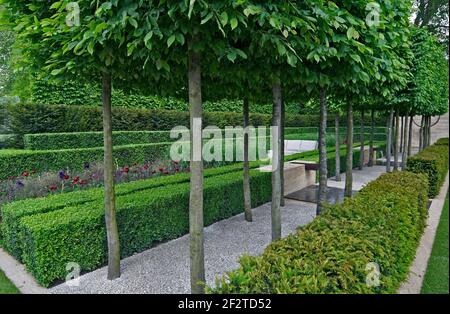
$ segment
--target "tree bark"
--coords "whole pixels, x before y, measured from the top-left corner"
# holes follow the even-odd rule
[[[281,123],[282,99],[280,78],[276,78],[272,84],[273,106],[273,123],[274,131],[272,142],[273,140],[273,158],[272,162],[273,166],[272,173],[272,200],[271,205],[272,241],[275,241],[281,238],[281,214],[280,210],[281,194],[280,162],[281,146],[281,129],[280,131]]]
[[[352,188],[353,178],[352,174],[353,164],[353,111],[352,104],[349,104],[347,108],[347,132],[346,155],[346,168],[345,193],[345,197],[352,197]]]
[[[401,116],[400,119],[400,140],[399,153],[401,153],[403,152],[403,148],[404,132],[404,116]]]
[[[393,124],[393,120],[394,112],[392,107],[390,111],[388,119],[388,132],[386,148],[386,172],[391,172],[391,166],[392,152]]]
[[[399,125],[400,120],[399,117],[399,110],[397,107],[395,117],[395,129],[394,148],[394,171],[397,171],[399,167],[399,139],[400,133],[399,135],[400,130]]]
[[[285,146],[284,148],[285,130],[284,132],[285,125],[284,127],[285,121],[285,104],[283,99],[282,98],[281,109],[280,131],[281,142],[280,143],[280,195],[281,199],[280,200],[280,206],[285,207],[284,188],[284,152]]]
[[[411,113],[409,121],[408,141],[407,153],[407,157],[410,157],[412,154],[412,142],[413,136],[412,131],[413,133],[413,121],[414,115],[415,114]]]
[[[371,127],[370,131],[369,148],[369,158],[368,165],[369,167],[373,167],[374,163],[374,143],[375,123],[375,111],[373,108],[371,111]]]
[[[404,117],[404,124],[403,128],[404,128],[403,134],[403,138],[402,157],[402,170],[405,170],[406,168],[407,155],[408,139],[408,131],[407,133],[408,127],[407,129],[408,121],[408,115],[407,113]]]
[[[335,119],[335,179],[338,183],[339,182],[341,181],[340,152],[340,143],[339,116],[340,115],[336,114]]]
[[[104,140],[104,196],[105,218],[108,248],[108,267],[107,280],[113,280],[120,277],[120,244],[116,216],[115,192],[114,187],[114,169],[113,154],[112,131],[112,118],[111,101],[112,79],[111,73],[104,73],[102,83],[103,120]]]
[[[243,174],[243,184],[244,202],[245,220],[251,223],[252,219],[251,196],[250,184],[249,163],[249,135],[247,131],[244,134],[244,151]],[[249,103],[248,98],[244,98],[243,103],[244,126],[244,130],[246,131],[249,126]]]
[[[419,130],[419,152],[423,150],[423,142],[424,126],[424,116],[421,116],[421,122]]]
[[[203,217],[203,172],[202,149],[202,103],[201,80],[201,56],[192,50],[192,41],[189,46],[188,56],[189,60],[189,71],[188,75],[189,83],[190,125],[191,127],[190,150],[191,157],[190,164],[191,173],[190,182],[189,220],[190,232],[190,262],[191,294],[204,294],[205,273],[204,258],[204,241],[203,228],[204,224]]]
[[[364,164],[364,152],[365,148],[364,141],[365,141],[364,134],[364,123],[365,113],[363,108],[361,111],[360,134],[360,155],[359,166],[359,170],[363,170]]]
[[[322,88],[320,92],[320,116],[319,139],[319,184],[318,199],[316,211],[316,215],[320,215],[324,205],[327,199],[327,180],[328,176],[327,161],[326,138],[327,116],[326,90]]]

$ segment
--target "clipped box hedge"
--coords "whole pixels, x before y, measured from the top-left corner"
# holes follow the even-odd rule
[[[407,276],[426,222],[427,182],[425,176],[408,172],[397,172],[383,175],[369,184],[352,199],[347,199],[341,204],[328,207],[325,212],[311,223],[298,229],[296,233],[269,245],[261,256],[254,257],[244,256],[240,259],[240,267],[217,281],[215,286],[208,292],[219,293],[277,293],[340,294],[395,293]],[[378,263],[380,271],[379,285],[367,285],[366,280],[370,271],[366,267],[371,263]]]
[[[72,206],[78,206],[95,201],[99,202],[103,200],[103,188],[92,188],[92,189],[52,195],[42,198],[29,199],[21,200],[6,204],[0,207],[0,239],[3,246],[7,251],[17,259],[21,260],[22,252],[18,241],[19,227],[19,222],[21,218],[38,214],[46,213],[66,208]],[[125,195],[169,185],[189,182],[190,177],[190,173],[178,173],[178,174],[167,176],[162,176],[154,178],[124,183],[116,185],[115,190],[117,196]],[[234,164],[227,166],[205,169],[204,174],[205,178],[243,170],[242,169],[242,164]],[[250,165],[253,169],[259,165],[254,162]]]
[[[102,201],[95,201],[45,213],[22,217],[19,224],[19,237],[22,250],[22,259],[28,269],[40,284],[47,286],[59,279],[64,279],[67,274],[66,265],[69,261],[78,263],[83,271],[93,270],[105,264],[107,256],[106,236],[103,205]],[[156,243],[178,237],[188,232],[189,184],[186,182],[138,192],[117,197],[117,216],[122,257],[126,257],[149,248]],[[242,175],[240,172],[206,178],[204,182],[204,224],[208,225],[220,220],[237,214],[243,211]],[[251,174],[252,194],[252,203],[257,206],[269,201],[271,197],[271,174],[252,170]]]
[[[24,148],[30,150],[53,150],[86,148],[103,147],[104,143],[103,132],[75,132],[73,133],[51,133],[29,134],[24,135]],[[167,142],[171,142],[175,140],[170,138],[170,131],[118,131],[113,133],[113,145],[120,146],[135,144],[145,144]]]
[[[27,150],[8,150],[4,151],[0,150],[0,180],[13,176],[18,176],[24,171],[29,171],[34,170],[38,173],[49,171],[58,171],[62,169],[82,170],[86,162],[90,163],[103,161],[103,146],[96,148],[67,149],[63,150],[41,150],[37,151]],[[114,147],[113,154],[114,159],[117,165],[121,166],[133,163],[143,163],[148,161],[161,160],[165,160],[169,158],[170,149],[171,143],[154,143],[150,144],[140,144],[120,146]]]
[[[429,183],[429,197],[433,198],[437,196],[447,174],[449,165],[449,153],[448,138],[443,138],[438,140],[435,144],[428,147],[414,156],[407,159],[407,170],[416,173],[423,173],[427,175]]]

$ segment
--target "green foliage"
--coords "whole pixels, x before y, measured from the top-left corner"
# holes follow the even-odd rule
[[[103,132],[75,132],[73,133],[54,133],[26,134],[24,137],[24,147],[28,150],[54,150],[69,149],[86,148],[103,147]],[[113,144],[116,146],[120,146],[134,144],[143,144],[167,142],[171,142],[177,139],[170,139],[170,131],[118,131],[113,133]]]
[[[19,135],[41,133],[102,131],[102,107],[78,106],[55,106],[28,104],[19,105],[10,105],[7,110],[11,119],[10,126],[12,132]],[[184,112],[161,110],[154,110],[119,108],[115,107],[113,111],[113,130],[118,131],[156,131],[169,130],[176,126],[184,126],[189,127],[189,112]],[[239,126],[243,124],[242,114],[230,112],[210,112],[203,115],[203,124],[216,126],[220,128],[227,126]],[[320,118],[316,115],[292,115],[286,114],[285,127],[316,127]],[[271,126],[272,115],[263,114],[250,114],[250,124],[256,126]]]
[[[0,179],[4,179],[12,176],[18,176],[24,171],[29,171],[34,170],[38,173],[49,171],[58,171],[63,169],[82,170],[85,163],[103,162],[103,147],[96,148],[67,149],[61,150],[41,150],[37,151],[25,150],[0,150]],[[169,159],[169,154],[171,143],[153,143],[149,144],[142,144],[118,146],[114,148],[113,155],[115,163],[118,167],[131,164],[135,162],[142,164],[146,162]]]
[[[407,95],[407,101],[417,115],[423,115],[428,116],[441,115],[448,112],[448,97],[449,93],[448,86],[448,80],[449,70],[445,50],[435,37],[424,29],[415,28],[413,34],[413,45],[412,50],[414,55],[413,62],[413,77],[409,84],[407,91],[405,91]]]
[[[24,134],[24,147],[28,150],[55,150],[100,147],[103,146],[103,132],[74,132],[72,133],[51,133],[29,134]],[[144,144],[164,142],[171,142],[176,140],[170,138],[170,131],[115,131],[113,134],[113,145],[120,146],[134,144]],[[318,136],[318,132],[317,128],[309,127],[304,128],[300,127],[294,128],[285,128],[286,139],[294,139],[317,140]],[[375,135],[375,141],[384,141],[386,137],[385,128],[379,126]],[[330,128],[327,138],[327,146],[333,146],[335,137],[334,133],[334,129]],[[339,141],[344,142],[345,128],[341,128],[341,140]],[[354,132],[360,132],[357,127]],[[9,136],[11,141],[14,137]]]
[[[42,285],[47,286],[56,280],[66,278],[66,263],[70,261],[79,263],[83,271],[95,269],[106,262],[107,251],[105,237],[104,215],[102,201],[98,201],[82,205],[72,206],[47,213],[24,217],[20,221],[20,239],[23,250],[23,260],[27,268]],[[188,232],[189,182],[151,189],[151,193],[143,191],[117,197],[117,217],[123,258],[146,249],[160,241],[176,238]],[[241,173],[231,173],[205,179],[204,221],[206,225],[239,213],[243,211],[242,178]],[[270,200],[270,174],[252,170],[251,182],[256,188],[252,190],[252,200],[255,205],[259,205]],[[231,200],[227,195],[235,195]]]
[[[433,198],[438,194],[447,174],[449,165],[449,153],[448,138],[443,138],[438,141],[438,143],[428,147],[414,156],[407,159],[407,170],[416,173],[422,173],[427,175],[429,183],[429,197]]]
[[[101,104],[101,91],[100,87],[85,83],[80,83],[75,81],[69,80],[63,82],[53,81],[36,80],[33,85],[33,90],[31,99],[31,103],[51,105],[97,106]],[[141,91],[136,90],[126,93],[119,89],[113,89],[112,94],[112,105],[116,107],[169,110],[184,111],[189,111],[189,107],[188,102],[181,99],[169,96],[143,95]],[[205,101],[202,105],[204,112],[229,112],[242,113],[243,101],[222,99],[221,100]],[[252,113],[272,114],[272,104],[252,104],[250,110]],[[298,104],[286,104],[286,113],[291,114],[298,114],[301,108]]]
[[[362,294],[373,293],[395,293],[402,281],[406,278],[426,221],[427,185],[426,180],[423,176],[406,172],[398,172],[383,175],[369,184],[352,199],[346,199],[343,204],[328,207],[325,212],[308,225],[299,228],[298,232],[268,246],[262,255],[257,257],[243,256],[240,261],[240,268],[228,273],[226,277],[217,281],[216,287],[209,290],[214,293],[307,293],[312,294],[329,293],[358,293]],[[380,286],[370,286],[365,283],[370,271],[366,269],[368,263],[377,263],[380,268]]]

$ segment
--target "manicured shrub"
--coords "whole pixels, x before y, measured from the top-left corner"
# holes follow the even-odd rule
[[[74,170],[82,170],[86,162],[101,162],[103,159],[103,147],[97,148],[68,149],[64,150],[45,150],[41,151],[21,150],[8,150],[4,151],[0,150],[0,179],[4,179],[12,176],[16,176],[20,174],[24,171],[34,171],[38,173],[46,171],[57,171],[68,168]],[[155,160],[164,160],[169,159],[170,145],[173,143],[155,143],[151,144],[141,144],[121,146],[115,147],[113,156],[116,164],[120,167],[132,163],[143,163]]]
[[[51,133],[29,134],[24,135],[24,143],[25,149],[34,150],[44,150],[67,149],[102,147],[103,145],[103,132],[75,132],[71,133]],[[170,131],[117,131],[113,133],[113,145],[120,146],[134,144],[146,144],[153,143],[170,142],[176,140],[170,138]]]
[[[0,207],[0,239],[5,249],[17,259],[21,260],[21,250],[18,243],[18,228],[19,222],[22,217],[30,216],[42,213],[46,213],[72,206],[76,206],[95,201],[100,202],[103,198],[103,188],[92,188],[92,189],[52,195],[44,198],[30,199],[21,200],[6,204]],[[188,182],[190,177],[189,173],[181,173],[173,175],[157,177],[152,179],[130,182],[116,185],[115,189],[116,195],[120,196],[169,185]],[[205,169],[204,174],[205,177],[210,177],[238,171],[242,170],[242,164],[234,164],[232,165],[215,168]],[[250,166],[254,168],[260,165],[256,162],[252,162]]]
[[[230,272],[222,279],[217,280],[216,286],[208,291],[215,293],[306,293],[314,294],[329,293],[345,294],[364,293],[395,293],[408,274],[410,265],[415,255],[416,249],[425,225],[427,194],[427,184],[425,176],[406,172],[397,172],[383,175],[378,179],[370,183],[352,199],[347,199],[341,204],[328,207],[325,212],[311,223],[299,229],[296,233],[269,245],[260,257],[243,256],[240,261],[240,268]],[[366,280],[370,274],[370,263],[376,263],[380,269],[379,285],[367,285]]]
[[[66,265],[69,261],[78,263],[83,271],[93,270],[105,263],[107,254],[103,207],[101,201],[72,206],[46,213],[23,217],[20,221],[20,243],[22,247],[22,258],[27,268],[41,285],[47,286],[56,280],[65,278],[67,274]],[[189,182],[151,189],[151,191],[142,191],[117,197],[117,217],[123,258],[151,247],[154,243],[175,238],[188,232]],[[204,218],[205,226],[216,221],[243,212],[242,173],[230,173],[205,179]],[[252,170],[251,176],[252,190],[252,202],[257,206],[270,200],[271,195],[270,186],[271,174]],[[233,194],[233,198],[227,197]]]
[[[52,105],[24,104],[8,105],[9,127],[12,132],[19,135],[41,133],[89,132],[94,131],[102,131],[102,108],[94,106],[74,106]],[[184,126],[189,127],[189,111],[173,111],[158,109],[137,109],[113,107],[113,130],[118,131],[167,131],[176,126]],[[242,125],[242,113],[228,112],[204,112],[203,121],[204,126],[214,125],[220,128],[227,126],[237,126]],[[285,127],[312,127],[316,128],[319,124],[319,115],[302,115],[286,114],[285,121]],[[250,113],[250,124],[256,126],[270,126],[272,119],[271,114]],[[329,120],[331,126],[334,118],[330,115]],[[377,120],[377,126],[385,123]],[[343,117],[341,123],[345,126],[345,121]]]
[[[416,173],[423,173],[427,175],[429,183],[429,197],[433,198],[437,196],[447,174],[449,165],[449,153],[448,138],[444,139],[440,139],[436,144],[428,147],[414,156],[407,159],[407,170]]]

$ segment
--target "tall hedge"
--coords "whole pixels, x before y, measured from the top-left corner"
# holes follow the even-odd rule
[[[369,184],[352,199],[346,199],[343,204],[328,207],[324,213],[306,226],[299,228],[298,232],[268,246],[262,255],[256,257],[242,256],[239,269],[230,272],[224,277],[218,280],[210,291],[216,293],[279,293],[338,294],[395,293],[407,276],[426,222],[427,182],[423,175],[406,172],[396,172],[384,175]],[[375,262],[380,270],[379,284],[368,285],[366,280],[371,270],[366,268]]]
[[[102,112],[101,107],[83,106],[59,106],[30,104],[8,105],[8,113],[10,117],[10,129],[17,135],[40,133],[52,133],[102,131]],[[122,108],[115,107],[113,111],[113,130],[118,131],[154,131],[169,130],[176,126],[189,126],[189,113],[184,111],[151,110]],[[209,125],[221,128],[228,126],[238,126],[242,125],[243,118],[241,113],[225,112],[205,112],[203,118],[203,125]],[[319,115],[296,115],[286,114],[285,121],[285,127],[317,127],[319,123]],[[268,114],[258,114],[252,113],[250,117],[250,124],[256,126],[271,126],[272,116]],[[330,124],[335,120],[330,116]],[[379,121],[378,125],[383,125],[384,122]],[[345,125],[344,120],[341,125]]]

